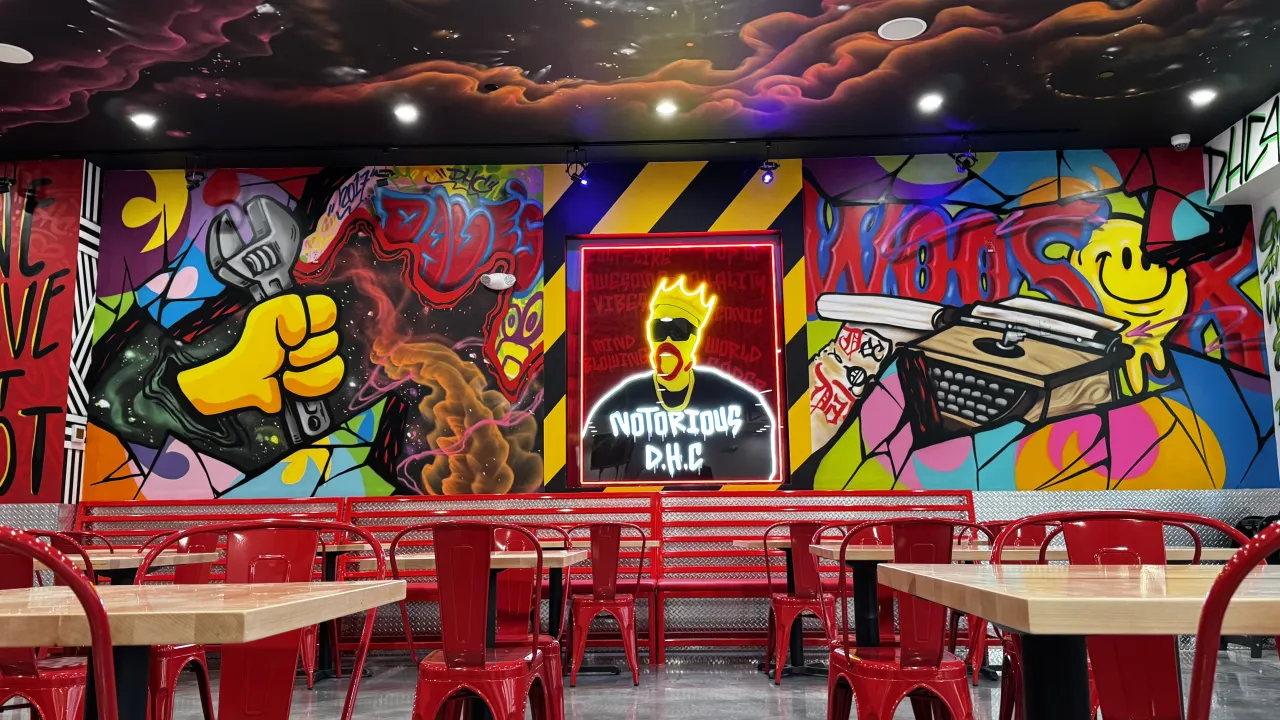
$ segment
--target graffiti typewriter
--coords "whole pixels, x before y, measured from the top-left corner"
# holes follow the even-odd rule
[[[817,299],[819,317],[883,329],[900,337],[913,334],[916,338],[903,343],[896,361],[906,409],[916,434],[938,439],[980,431],[1014,420],[1037,424],[1087,411],[1121,399],[1120,372],[1133,350],[1123,342],[1124,323],[1104,315],[1032,298],[1012,298],[995,303],[975,303],[957,308],[915,300],[880,296],[826,294]]]

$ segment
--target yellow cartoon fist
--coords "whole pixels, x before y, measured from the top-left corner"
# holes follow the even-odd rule
[[[271,415],[282,410],[282,390],[300,398],[316,398],[332,392],[344,376],[344,361],[337,353],[339,338],[334,326],[337,318],[337,304],[328,296],[287,294],[268,299],[249,310],[239,342],[229,352],[206,363],[180,372],[177,381],[182,391],[201,414],[212,415],[255,407]]]

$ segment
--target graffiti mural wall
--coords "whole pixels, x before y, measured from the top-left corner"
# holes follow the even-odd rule
[[[67,419],[68,379],[72,358],[73,321],[77,303],[77,252],[85,163],[78,161],[54,161],[17,164],[11,189],[0,195],[0,503],[57,502],[62,498],[64,460],[63,437]]]
[[[537,414],[542,400],[542,171],[540,166],[215,170],[189,181],[182,171],[126,171],[107,174],[102,212],[103,246],[94,329],[89,445],[82,499],[346,496],[522,492],[536,490],[544,481]],[[513,275],[512,286],[493,290],[480,283],[485,274]]]
[[[1200,155],[1162,150],[983,154],[966,170],[951,155],[806,161],[804,190],[811,429],[818,489],[916,489],[1047,490],[1275,487],[1277,482],[1275,441],[1264,351],[1261,289],[1249,208],[1206,208]]]

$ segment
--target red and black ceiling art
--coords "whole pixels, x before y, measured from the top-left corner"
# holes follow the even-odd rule
[[[21,46],[35,58],[27,64],[0,64],[0,154],[172,149],[599,142],[617,141],[1066,131],[1052,143],[1063,146],[1160,145],[1174,132],[1192,132],[1200,142],[1280,87],[1280,2],[1271,0],[654,0],[50,0],[0,5],[0,43]],[[883,23],[903,16],[924,19],[929,28],[915,39],[888,42],[876,33]],[[1207,108],[1193,109],[1187,94],[1204,86],[1218,91],[1218,100]],[[942,108],[930,116],[916,109],[919,96],[931,90],[944,95]],[[413,104],[421,113],[413,124],[398,123],[392,111],[399,102]],[[156,127],[144,132],[126,119],[139,111],[156,115]]]

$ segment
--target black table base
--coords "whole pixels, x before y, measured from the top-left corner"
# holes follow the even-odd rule
[[[1025,717],[1040,720],[1088,720],[1090,716],[1090,696],[1086,645],[1084,636],[1025,635],[1021,635],[1022,649],[1023,701],[1025,709]]]

